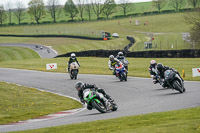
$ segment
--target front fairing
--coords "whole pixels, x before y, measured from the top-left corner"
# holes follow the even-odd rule
[[[171,70],[166,70],[164,73],[165,80],[168,82],[170,82],[174,80],[176,73]]]

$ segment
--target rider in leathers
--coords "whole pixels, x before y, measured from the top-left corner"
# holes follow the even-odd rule
[[[69,59],[68,64],[68,71],[69,73],[70,64],[73,62],[77,62],[78,65],[80,66],[80,65],[77,59],[75,54],[73,53],[72,53]]]
[[[158,76],[159,76],[164,79],[165,78],[164,76],[164,72],[167,70],[171,70],[177,74],[179,75],[179,76],[182,80],[183,81],[184,81],[180,75],[178,71],[173,68],[171,68],[167,66],[165,66],[160,63],[158,63],[156,67],[158,71]],[[168,87],[167,82],[164,80],[164,82],[162,86],[163,87]]]
[[[106,105],[108,101],[108,100],[113,101],[115,101],[107,94],[106,93],[103,89],[98,88],[95,84],[87,84],[80,81],[78,81],[75,85],[76,90],[77,88],[79,99],[80,97],[80,101],[83,103],[85,103],[83,96],[83,91],[86,89],[95,89],[93,90],[103,94],[105,98],[103,100]],[[87,105],[87,109],[90,110],[93,108],[88,104]],[[98,95],[97,96],[98,98]]]
[[[122,63],[117,59],[113,57],[115,56],[111,55],[110,54],[109,59],[108,65],[110,70],[113,70],[113,75],[115,75],[116,74],[115,69],[115,65],[118,64],[120,66]]]
[[[155,60],[151,60],[150,63],[149,69],[150,75],[153,79],[153,83],[155,84],[158,83],[157,75],[157,71],[156,66],[157,64]]]
[[[118,56],[117,54],[116,58],[123,63],[125,68],[126,68],[127,71],[128,69],[128,64],[129,64],[127,59],[126,59],[124,55],[123,57],[123,52],[118,52]]]

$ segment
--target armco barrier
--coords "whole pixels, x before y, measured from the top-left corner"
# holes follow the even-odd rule
[[[94,50],[86,51],[76,52],[72,52],[74,53],[79,57],[109,57],[109,55],[112,55],[116,56],[119,51],[122,51],[126,57],[146,58],[200,58],[200,49],[188,49],[184,50],[176,50],[158,51],[143,51],[133,52],[118,50]],[[67,53],[65,54],[56,56],[59,57],[69,57],[71,53]]]

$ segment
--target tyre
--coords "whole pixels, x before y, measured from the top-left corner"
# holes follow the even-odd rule
[[[106,108],[103,103],[100,102],[99,104],[97,101],[93,100],[92,102],[92,106],[98,110],[98,111],[102,113],[106,113],[106,111],[107,113]]]
[[[125,72],[123,72],[122,75],[122,80],[128,81],[127,80],[127,78]]]
[[[112,111],[116,111],[118,108],[118,106],[114,103],[112,103]]]
[[[77,70],[74,70],[73,75],[74,73],[74,78],[76,81],[77,77],[77,73],[78,74]]]
[[[181,94],[182,93],[185,91],[182,89],[182,85],[180,83],[180,81],[179,83],[176,79],[173,84],[173,85],[177,91],[178,90]]]

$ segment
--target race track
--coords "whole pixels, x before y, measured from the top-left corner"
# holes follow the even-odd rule
[[[112,75],[86,75],[80,74],[77,79],[89,83],[93,83],[97,84],[100,88],[104,88],[106,92],[112,96],[115,100],[118,105],[119,109],[115,112],[102,114],[95,110],[89,111],[86,109],[82,111],[76,113],[72,115],[68,115],[61,117],[42,121],[22,123],[18,124],[10,125],[0,125],[0,132],[16,131],[23,130],[41,128],[68,124],[84,122],[91,121],[114,118],[118,117],[156,112],[175,110],[180,109],[200,106],[200,82],[193,82],[185,81],[186,92],[182,94],[174,90],[168,89],[164,89],[159,85],[154,85],[151,78],[142,78],[128,77],[128,82],[121,82],[116,78]],[[36,88],[73,97],[78,98],[74,85],[78,80],[70,80],[69,75],[64,73],[54,73],[37,71],[25,70],[14,69],[0,68],[0,81],[15,83],[22,85]]]
[[[53,58],[57,56],[57,52],[53,49],[51,47],[43,46],[45,45],[33,44],[29,44],[13,43],[0,43],[0,46],[13,46],[22,47],[29,48],[33,50],[38,53],[41,58]]]

